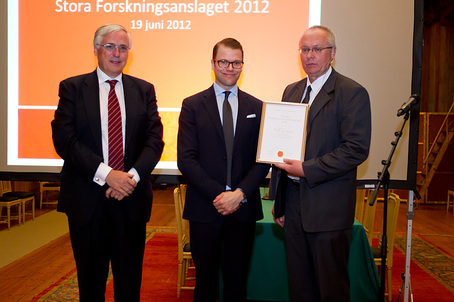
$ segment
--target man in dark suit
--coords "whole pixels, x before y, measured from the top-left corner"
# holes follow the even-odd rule
[[[255,229],[255,222],[263,218],[259,186],[269,171],[269,165],[255,163],[261,115],[262,102],[254,97],[238,89],[237,82],[242,70],[243,62],[243,50],[241,45],[236,39],[228,38],[217,43],[214,48],[211,64],[215,75],[215,83],[210,88],[184,100],[182,106],[179,121],[178,144],[178,167],[188,183],[186,199],[183,218],[190,220],[190,233],[191,251],[196,269],[196,284],[193,301],[216,301],[217,297],[218,278],[221,262],[223,266],[223,301],[245,301],[248,264],[250,260]],[[230,131],[226,129],[229,124]]]
[[[151,173],[160,158],[164,144],[162,140],[163,127],[158,114],[154,86],[150,83],[121,73],[127,61],[131,42],[128,32],[121,25],[109,24],[101,27],[96,31],[94,39],[94,51],[98,61],[98,67],[94,72],[66,79],[60,83],[59,92],[60,99],[52,124],[53,140],[56,151],[64,161],[61,176],[61,188],[57,210],[66,213],[68,217],[71,241],[77,268],[80,297],[80,301],[104,301],[104,297],[110,260],[114,278],[114,292],[116,301],[139,301],[142,275],[142,263],[145,244],[146,224],[150,217],[152,201]],[[118,151],[112,154],[114,148]],[[115,125],[117,132],[113,132]]]
[[[326,27],[316,26],[306,30],[299,42],[300,59],[308,77],[285,88],[282,101],[289,102],[302,102],[306,99],[310,106],[307,123],[307,137],[304,161],[287,160],[273,168],[270,198],[275,199],[274,216],[277,223],[284,227],[287,245],[290,296],[292,301],[350,301],[349,279],[347,267],[352,226],[354,221],[357,167],[367,158],[370,146],[371,128],[370,100],[366,89],[352,80],[338,73],[330,65],[335,56],[336,47],[334,34]]]

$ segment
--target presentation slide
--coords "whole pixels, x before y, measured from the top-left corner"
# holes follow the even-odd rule
[[[403,117],[397,117],[396,112],[413,93],[420,93],[422,40],[422,17],[415,8],[422,10],[422,0],[389,0],[375,1],[353,0],[63,0],[42,1],[21,0],[0,0],[0,39],[8,42],[0,45],[0,144],[0,176],[11,178],[56,179],[63,163],[53,148],[50,123],[58,103],[58,85],[63,79],[95,70],[97,62],[92,43],[95,29],[107,23],[119,23],[126,27],[132,38],[132,47],[125,73],[147,80],[155,85],[159,110],[164,126],[165,147],[161,160],[153,173],[171,177],[179,174],[176,163],[176,142],[179,112],[183,99],[209,87],[214,80],[211,64],[212,47],[226,36],[238,39],[244,47],[244,68],[238,84],[241,89],[265,101],[280,101],[286,86],[305,77],[299,58],[298,39],[309,26],[321,24],[332,29],[336,37],[337,53],[332,65],[338,72],[355,80],[365,87],[370,95],[372,115],[372,139],[369,157],[358,169],[359,182],[372,188],[377,181],[377,173],[383,170],[382,161],[388,158],[396,132],[402,128]],[[390,171],[392,188],[409,188],[416,178],[416,171],[419,110],[414,108],[393,157]]]
[[[97,65],[92,43],[95,30],[103,24],[116,23],[123,25],[130,33],[132,40],[132,48],[124,72],[155,84],[160,115],[164,126],[165,147],[161,160],[154,173],[177,174],[176,157],[176,144],[179,111],[184,98],[209,87],[215,79],[210,67],[213,46],[223,38],[232,37],[240,41],[244,49],[244,67],[239,83],[240,88],[265,101],[280,101],[284,87],[304,76],[297,51],[299,37],[308,26],[320,23],[320,1],[298,0],[188,0],[184,1],[120,0],[84,0],[80,1],[60,0],[52,1],[8,0],[8,87],[7,166],[23,166],[60,167],[63,162],[56,153],[52,143],[50,123],[58,103],[58,86],[60,81],[69,77],[93,71]]]

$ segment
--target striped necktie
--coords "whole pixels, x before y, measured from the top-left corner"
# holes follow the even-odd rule
[[[109,156],[109,165],[112,169],[117,170],[124,171],[123,141],[122,124],[121,116],[121,112],[118,99],[115,90],[115,86],[118,81],[116,80],[109,80],[105,82],[110,83],[110,89],[108,97],[108,134]]]

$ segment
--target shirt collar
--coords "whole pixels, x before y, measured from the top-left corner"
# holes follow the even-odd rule
[[[215,91],[215,95],[217,96],[222,94],[226,90],[221,87],[215,82],[214,81],[213,86]],[[229,90],[232,94],[238,96],[238,86],[236,85]]]
[[[108,80],[116,80],[122,84],[122,73],[120,73],[117,77],[113,78],[111,78],[104,73],[98,66],[97,69],[96,68],[99,83],[103,83],[107,81]]]
[[[332,67],[330,66],[326,73],[317,78],[312,84],[310,81],[308,76],[307,79],[307,86],[311,85],[312,92],[313,91],[314,91],[318,92],[325,83],[329,77],[332,71]]]

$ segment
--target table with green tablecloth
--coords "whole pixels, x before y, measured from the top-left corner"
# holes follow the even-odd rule
[[[253,252],[248,280],[248,300],[265,301],[289,301],[288,286],[286,253],[284,233],[283,228],[274,223],[271,212],[273,202],[268,200],[262,200],[264,219],[257,222],[256,233]],[[359,222],[355,221],[352,230],[352,236],[348,267],[350,276],[351,294],[351,301],[365,302],[378,300],[380,285],[380,281],[371,250],[363,227]]]

